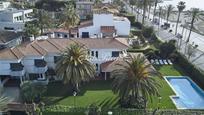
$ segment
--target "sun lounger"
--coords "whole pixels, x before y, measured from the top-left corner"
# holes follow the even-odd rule
[[[168,60],[169,65],[170,65],[174,64],[170,61],[172,60]]]
[[[155,59],[155,63],[156,65],[160,65],[159,61],[157,60],[159,59]]]
[[[166,61],[168,60],[163,60],[164,64],[166,65],[170,64]]]
[[[163,61],[160,59],[159,62],[161,65],[164,65]]]
[[[155,61],[152,59],[149,61],[153,64],[155,64]]]

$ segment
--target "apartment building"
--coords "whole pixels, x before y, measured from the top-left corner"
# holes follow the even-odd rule
[[[0,11],[0,30],[18,31],[22,31],[24,28],[25,22],[31,21],[33,20],[31,14],[33,13],[33,9],[21,10],[19,10],[11,8],[9,9],[8,9]]]
[[[90,61],[91,62],[96,66],[96,71],[98,75],[101,73],[102,67],[101,69],[101,64],[102,64],[109,61],[116,60],[117,57],[122,57],[127,55],[126,50],[128,47],[128,43],[126,39],[124,38],[118,38],[96,39],[89,38],[85,39],[65,39],[61,38],[63,39],[52,39],[40,40],[36,40],[30,43],[26,43],[14,48],[10,48],[0,51],[0,78],[2,79],[8,77],[6,78],[12,79],[19,80],[22,82],[24,80],[28,80],[28,79],[36,81],[41,81],[45,80],[46,82],[46,78],[48,78],[50,69],[51,70],[55,70],[56,65],[57,61],[60,57],[60,53],[68,46],[77,42],[77,43],[84,44],[87,49],[89,49]],[[52,77],[56,78],[56,75]]]

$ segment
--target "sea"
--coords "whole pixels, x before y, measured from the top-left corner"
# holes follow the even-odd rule
[[[170,4],[172,4],[175,8],[176,6],[178,3],[178,2],[182,1],[186,2],[186,10],[190,10],[192,8],[198,8],[202,10],[204,10],[204,0],[163,0],[164,2],[159,4],[160,6],[164,6]]]

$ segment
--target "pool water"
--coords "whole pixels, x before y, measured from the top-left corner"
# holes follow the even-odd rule
[[[204,109],[204,91],[198,86],[189,78],[184,76],[180,77],[166,76],[168,77],[165,77],[167,81],[176,94],[176,96],[171,96],[171,98],[174,103],[178,109]]]

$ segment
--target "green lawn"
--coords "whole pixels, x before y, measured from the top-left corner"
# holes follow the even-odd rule
[[[109,108],[117,108],[119,107],[118,100],[117,96],[112,93],[111,88],[111,81],[92,81],[81,86],[80,89],[81,89],[80,93],[76,98],[76,106],[82,107],[86,107],[94,103],[102,107]],[[68,90],[70,86],[63,85],[62,83],[53,83],[55,84],[50,84],[48,87],[48,91],[44,99],[45,103],[51,105],[59,105],[74,106],[74,98],[70,90]],[[158,107],[159,106],[162,108],[174,109],[175,107],[169,97],[170,95],[174,95],[174,93],[164,79],[159,78],[155,77],[156,80],[162,84],[162,88],[160,89],[159,90],[162,98],[160,104],[157,103],[159,102],[158,97],[154,97],[152,102],[148,102],[148,107],[153,109]],[[176,76],[183,75],[182,69],[177,66],[159,66],[161,67],[156,67],[158,71],[162,73],[164,75],[172,75]]]

